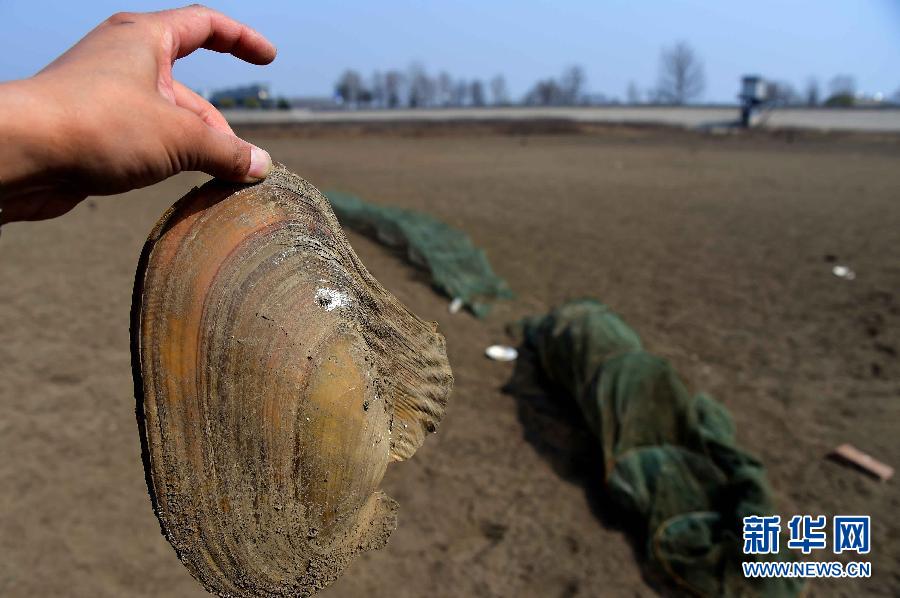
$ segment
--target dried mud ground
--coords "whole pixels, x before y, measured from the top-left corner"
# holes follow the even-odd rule
[[[718,137],[661,129],[607,128],[579,134],[495,134],[485,130],[375,132],[322,129],[244,132],[321,189],[341,189],[374,201],[421,209],[467,231],[519,295],[483,321],[447,312],[447,301],[430,290],[422,275],[374,243],[352,234],[351,243],[381,282],[422,317],[441,322],[457,383],[443,426],[410,461],[390,466],[383,487],[400,502],[399,527],[385,549],[359,557],[324,596],[646,596],[668,590],[642,571],[636,545],[598,487],[600,455],[558,395],[504,390],[514,367],[482,358],[486,345],[505,341],[504,324],[572,298],[591,295],[611,305],[640,333],[651,350],[674,361],[691,389],[709,391],[733,411],[740,442],[766,462],[781,514],[871,514],[873,521],[872,580],[811,583],[811,595],[900,595],[900,480],[881,483],[824,458],[833,446],[847,442],[900,467],[900,254],[900,143],[897,138],[798,135]],[[126,196],[91,199],[57,221],[6,226],[0,239],[0,596],[205,596],[161,536],[146,493],[136,428],[128,348],[128,318],[133,274],[143,239],[165,207],[206,177],[190,173]],[[858,275],[852,282],[831,275],[834,263],[850,265]]]

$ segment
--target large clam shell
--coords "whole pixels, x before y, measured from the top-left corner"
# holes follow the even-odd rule
[[[181,199],[162,217],[146,243],[137,272],[132,312],[132,346],[138,414],[149,492],[163,532],[191,573],[209,590],[223,596],[307,596],[336,578],[358,551],[382,547],[395,525],[396,503],[377,489],[389,462],[409,458],[441,419],[452,382],[444,341],[433,323],[426,323],[407,310],[371,276],[350,247],[326,199],[305,180],[278,166],[265,182],[247,187],[212,181]]]

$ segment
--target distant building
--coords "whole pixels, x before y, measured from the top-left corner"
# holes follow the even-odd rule
[[[763,104],[767,101],[770,87],[766,81],[760,75],[749,75],[742,77],[741,92],[737,95],[741,102],[741,125],[746,128],[750,126],[755,111]]]
[[[738,97],[743,101],[758,104],[767,100],[768,87],[767,82],[761,76],[755,75],[742,76],[741,92]]]
[[[246,108],[271,108],[275,107],[275,101],[271,95],[268,85],[262,84],[255,84],[246,86],[215,91],[210,95],[209,100],[214,106],[221,108],[243,107]]]

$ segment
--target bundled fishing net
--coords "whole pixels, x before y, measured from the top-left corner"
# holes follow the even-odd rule
[[[589,299],[566,303],[545,316],[530,318],[522,322],[526,345],[535,353],[544,374],[576,400],[586,421],[601,443],[607,493],[632,516],[646,524],[647,554],[652,566],[685,590],[704,596],[797,596],[803,583],[792,579],[745,579],[740,563],[755,558],[742,553],[742,520],[745,516],[774,514],[763,464],[736,446],[732,421],[725,407],[706,395],[690,395],[668,362],[644,351],[637,333],[603,304]],[[766,555],[759,560],[789,560],[791,555],[784,549],[780,555]]]
[[[404,250],[412,263],[429,271],[433,285],[451,299],[460,299],[464,305],[478,317],[483,317],[489,312],[491,301],[502,298],[512,298],[512,293],[506,282],[494,273],[483,251],[474,246],[467,234],[428,215],[407,209],[368,203],[352,195],[330,191],[325,193],[342,226],[367,235],[388,246]]]

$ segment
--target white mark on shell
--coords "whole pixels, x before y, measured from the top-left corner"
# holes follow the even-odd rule
[[[317,303],[327,311],[331,311],[336,308],[344,308],[349,306],[351,302],[349,295],[343,292],[325,287],[317,289],[315,296]]]

